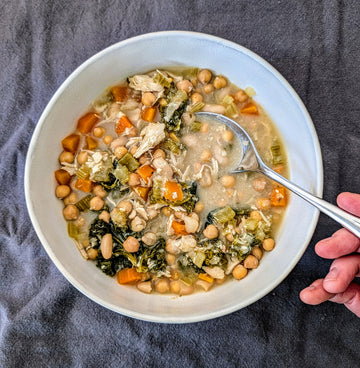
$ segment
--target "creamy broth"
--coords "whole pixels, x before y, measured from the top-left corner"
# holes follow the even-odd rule
[[[194,111],[209,111],[222,113],[237,121],[251,136],[261,156],[266,163],[284,176],[288,175],[285,149],[276,127],[263,109],[253,100],[251,88],[241,89],[225,78],[205,69],[187,68],[167,68],[131,77],[117,85],[109,88],[91,104],[87,113],[78,120],[76,130],[62,140],[63,152],[59,155],[60,168],[54,172],[57,181],[56,196],[64,202],[63,214],[70,234],[83,257],[94,262],[107,275],[116,277],[120,285],[136,285],[139,290],[146,293],[157,292],[185,295],[201,289],[206,291],[230,278],[241,280],[252,269],[257,268],[264,252],[274,249],[276,233],[286,209],[286,190],[262,175],[251,173],[231,174],[232,169],[236,168],[241,157],[241,146],[236,136],[223,124],[202,120],[197,122]]]

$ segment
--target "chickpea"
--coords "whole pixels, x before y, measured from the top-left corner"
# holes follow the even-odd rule
[[[93,193],[97,196],[103,198],[107,195],[107,193],[103,187],[101,186],[103,185],[96,185],[93,189]]]
[[[180,281],[180,295],[188,295],[192,293],[193,293],[194,289],[192,285],[187,285]]]
[[[132,220],[130,225],[132,230],[135,232],[139,232],[143,230],[146,226],[146,221],[141,218],[138,216],[137,216]]]
[[[214,88],[219,89],[224,88],[227,84],[227,79],[226,81],[225,77],[221,76],[217,76],[217,78],[216,76],[213,82]]]
[[[146,154],[145,154],[143,155],[139,158],[139,163],[140,165],[144,165],[148,163],[150,163],[150,161],[149,156],[148,158]]]
[[[74,159],[74,157],[73,153],[66,151],[65,151],[61,153],[59,157],[59,162],[73,163]]]
[[[204,210],[204,206],[203,202],[199,201],[198,201],[195,206],[194,208],[194,212],[199,213],[203,211]]]
[[[55,193],[57,198],[62,199],[66,197],[70,194],[71,190],[71,188],[67,185],[58,185],[56,188]]]
[[[93,131],[93,135],[98,138],[100,138],[105,134],[106,130],[102,127],[95,127]]]
[[[151,92],[144,92],[141,99],[142,103],[146,106],[151,106],[155,103],[156,99],[156,96]]]
[[[144,234],[141,240],[147,245],[150,246],[154,245],[157,239],[157,235],[155,233],[151,232],[146,232],[148,233]]]
[[[234,96],[236,101],[241,102],[241,103],[246,101],[248,98],[248,97],[244,90],[240,90],[236,92],[235,96]]]
[[[274,249],[275,243],[273,239],[271,238],[267,238],[266,240],[265,238],[262,244],[263,249],[266,251],[270,251]]]
[[[256,202],[256,207],[262,210],[266,210],[270,209],[271,205],[271,201],[267,198],[258,198]]]
[[[209,124],[207,123],[202,123],[200,131],[202,133],[208,133],[209,131]]]
[[[138,148],[137,146],[133,146],[130,150],[130,152],[133,156],[135,154]]]
[[[234,238],[232,234],[230,233],[228,233],[225,237],[229,242],[233,242],[234,240]]]
[[[171,208],[167,207],[163,207],[162,210],[161,210],[163,214],[167,217],[169,217],[173,212]]]
[[[253,210],[255,211],[251,211],[250,216],[250,218],[253,218],[259,221],[262,220],[262,217],[259,211]]]
[[[247,276],[248,271],[247,268],[240,264],[236,266],[235,267],[232,272],[233,277],[238,280],[240,280]]]
[[[191,100],[192,104],[199,103],[197,102],[201,102],[203,101],[203,97],[200,93],[196,92],[191,95]]]
[[[74,224],[79,227],[83,227],[84,226],[86,222],[84,217],[80,216],[79,216],[77,220],[74,221]]]
[[[181,282],[177,280],[176,281],[172,281],[170,284],[170,288],[172,293],[177,294],[181,293],[180,292],[181,286]]]
[[[133,208],[133,206],[131,202],[127,200],[123,200],[118,203],[117,206],[119,209],[124,211],[126,215],[129,215],[131,212]]]
[[[235,184],[235,178],[233,176],[229,175],[225,175],[219,179],[222,185],[226,188],[230,188],[234,186]]]
[[[267,182],[265,178],[260,177],[253,180],[252,185],[255,190],[259,192],[261,192],[265,190],[267,185]]]
[[[259,261],[255,256],[250,254],[250,255],[247,256],[244,261],[244,267],[246,267],[248,269],[254,269],[258,267]]]
[[[64,197],[64,203],[65,205],[72,204],[76,203],[77,201],[77,196],[75,192],[71,192],[65,199]]]
[[[231,142],[233,140],[234,134],[229,130],[225,130],[225,131],[222,135],[223,140],[227,142]]]
[[[200,157],[202,161],[206,162],[211,160],[212,156],[210,151],[208,150],[204,150],[201,155]]]
[[[139,175],[135,173],[131,173],[129,176],[129,178],[128,185],[131,186],[136,186],[140,185],[140,179]]]
[[[131,253],[136,252],[139,250],[140,245],[139,241],[134,237],[130,236],[124,241],[123,246],[126,251]]]
[[[182,90],[189,94],[193,88],[193,86],[191,82],[188,80],[184,79],[180,81],[176,85],[179,90]]]
[[[89,258],[89,259],[94,260],[95,260],[98,254],[98,250],[97,250],[93,248],[89,248],[91,249],[87,250],[87,254]]]
[[[170,287],[168,279],[164,278],[157,280],[155,284],[155,290],[160,293],[166,293],[170,291]]]
[[[171,266],[175,264],[176,260],[176,259],[175,255],[168,253],[167,253],[165,257],[167,264]]]
[[[254,255],[259,261],[262,257],[262,253],[263,254],[261,249],[259,248],[261,247],[256,246],[252,248],[251,254]]]
[[[90,201],[90,210],[93,210],[98,211],[102,209],[104,205],[104,201],[101,197],[97,196],[94,196]]]
[[[99,220],[100,219],[108,223],[109,223],[110,219],[110,213],[107,211],[102,211],[99,216]]]
[[[67,220],[76,220],[79,216],[79,211],[75,205],[71,204],[68,204],[63,210],[63,215],[66,221]]]
[[[87,161],[88,157],[88,153],[84,151],[80,152],[77,156],[77,160],[80,165],[84,164]]]
[[[214,86],[211,84],[207,84],[203,86],[203,92],[206,94],[208,94],[214,91]]]
[[[167,106],[167,102],[165,98],[161,98],[159,101],[159,105],[163,107]]]
[[[203,234],[206,238],[210,239],[214,239],[218,237],[218,230],[215,225],[210,224],[204,229]]]
[[[114,149],[114,153],[117,158],[117,159],[121,159],[128,151],[126,147],[122,146],[118,146]]]
[[[110,145],[113,140],[113,137],[110,135],[105,135],[103,139],[104,144],[109,145]]]
[[[171,279],[174,280],[179,280],[180,278],[180,271],[179,273],[178,269],[174,268],[171,268],[170,271]]]
[[[211,78],[212,78],[212,74],[210,70],[206,69],[203,69],[199,71],[197,78],[198,79],[200,83],[205,84],[209,82],[210,82]]]
[[[153,159],[160,158],[161,158],[165,159],[166,155],[164,151],[161,149],[157,149],[153,154]]]

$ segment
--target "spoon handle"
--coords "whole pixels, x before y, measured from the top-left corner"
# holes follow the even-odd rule
[[[339,223],[355,235],[360,238],[360,219],[352,215],[332,204],[310,193],[291,182],[269,168],[265,166],[261,165],[261,170],[265,175],[279,183],[301,197],[327,215]]]

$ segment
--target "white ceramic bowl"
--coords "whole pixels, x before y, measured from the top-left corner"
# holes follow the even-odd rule
[[[123,41],[105,49],[89,59],[74,71],[56,92],[44,111],[37,125],[30,144],[25,168],[25,189],[27,205],[35,230],[49,256],[61,272],[77,289],[96,302],[112,310],[131,317],[156,322],[179,323],[194,322],[218,317],[238,310],[256,301],[268,293],[286,277],[300,259],[310,240],[318,220],[318,211],[296,196],[291,196],[283,225],[278,235],[276,249],[264,256],[258,269],[252,272],[241,282],[229,282],[207,293],[199,293],[179,298],[167,295],[149,295],[139,292],[133,287],[121,286],[98,270],[93,263],[83,260],[72,240],[68,237],[65,222],[62,216],[62,204],[54,195],[55,186],[53,173],[58,164],[58,156],[61,151],[60,140],[74,129],[75,123],[91,101],[107,87],[130,75],[160,67],[179,65],[208,68],[226,76],[239,87],[252,86],[256,91],[255,100],[263,106],[276,124],[284,140],[288,153],[291,180],[314,194],[322,196],[322,162],[318,139],[309,115],[300,99],[283,77],[270,65],[254,53],[236,44],[210,35],[188,32],[175,31],[146,34]]]

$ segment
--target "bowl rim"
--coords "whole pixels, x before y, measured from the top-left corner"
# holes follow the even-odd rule
[[[309,113],[301,99],[286,79],[268,62],[254,52],[236,43],[214,35],[190,31],[172,30],[147,33],[135,36],[118,42],[109,46],[98,52],[86,60],[75,69],[65,80],[55,92],[43,111],[33,132],[26,157],[24,179],[25,200],[30,218],[36,233],[47,254],[58,269],[73,286],[90,299],[108,309],[126,316],[145,321],[160,323],[191,323],[214,319],[232,313],[249,305],[262,298],[281,283],[291,272],[305,252],[316,228],[320,211],[314,208],[314,212],[312,216],[311,225],[308,229],[307,236],[304,240],[304,245],[302,250],[286,267],[275,283],[270,284],[260,292],[249,298],[245,305],[240,307],[236,304],[214,312],[195,316],[173,316],[169,318],[141,313],[123,308],[104,301],[91,292],[68,272],[52,251],[40,228],[31,199],[30,183],[31,161],[42,126],[57,99],[62,95],[70,83],[82,72],[104,55],[116,49],[142,40],[166,37],[177,37],[181,36],[212,41],[240,52],[250,57],[275,76],[297,103],[304,117],[304,121],[312,136],[316,159],[315,163],[317,174],[314,194],[321,197],[323,193],[323,168],[322,157],[319,140],[313,123]]]

